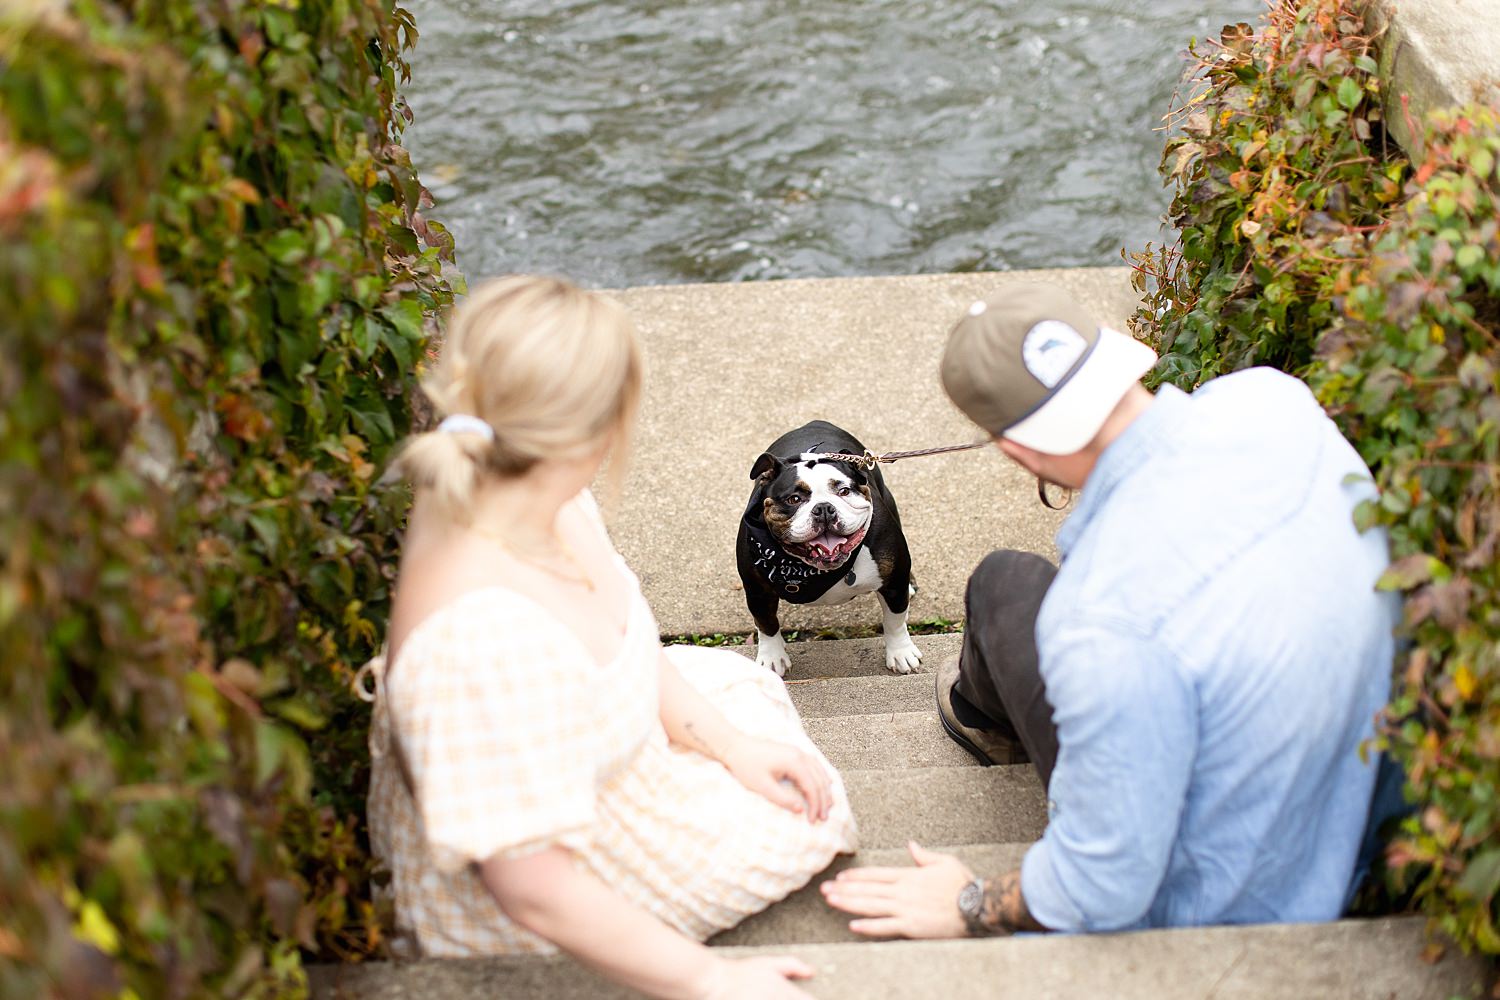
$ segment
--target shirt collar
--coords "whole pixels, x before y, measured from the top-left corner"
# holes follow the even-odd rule
[[[1190,403],[1190,396],[1171,385],[1161,385],[1153,402],[1100,455],[1083,488],[1076,507],[1058,530],[1056,542],[1064,558],[1103,507],[1118,485],[1155,454],[1168,450],[1186,425],[1181,418]]]

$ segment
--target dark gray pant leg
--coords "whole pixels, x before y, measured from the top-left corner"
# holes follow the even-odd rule
[[[966,594],[966,621],[957,690],[967,701],[1000,724],[997,728],[1015,732],[1045,785],[1049,784],[1058,751],[1056,730],[1040,673],[1035,638],[1035,623],[1041,603],[1058,570],[1039,554],[1000,549],[985,558],[969,579]]]

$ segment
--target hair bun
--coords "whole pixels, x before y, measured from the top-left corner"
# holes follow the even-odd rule
[[[447,414],[431,432],[414,436],[397,460],[418,487],[429,487],[460,521],[466,517],[473,491],[484,478],[520,476],[545,459],[579,457],[627,432],[639,399],[642,363],[639,341],[626,312],[617,302],[552,277],[512,276],[475,287],[449,319],[438,364],[422,385],[436,412]]]

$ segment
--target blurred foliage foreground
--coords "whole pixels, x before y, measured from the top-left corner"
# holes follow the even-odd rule
[[[1134,329],[1161,349],[1157,377],[1190,388],[1219,373],[1269,363],[1303,376],[1375,473],[1381,497],[1356,511],[1359,524],[1386,526],[1396,560],[1379,585],[1404,592],[1406,650],[1397,659],[1393,702],[1383,717],[1380,741],[1407,768],[1409,797],[1417,806],[1387,850],[1392,886],[1399,896],[1415,895],[1437,924],[1465,948],[1500,956],[1500,453],[1500,112],[1480,107],[1440,114],[1429,122],[1423,157],[1415,166],[1384,139],[1378,47],[1355,0],[1281,0],[1259,27],[1234,25],[1198,54],[1197,86],[1177,114],[1182,133],[1168,142],[1162,172],[1176,188],[1171,217],[1180,234],[1177,244],[1133,255],[1143,304]]]
[[[369,860],[361,842],[365,715],[347,693],[349,674],[380,641],[404,496],[373,475],[408,425],[415,366],[436,314],[458,290],[449,235],[419,214],[427,200],[398,137],[410,117],[397,92],[415,33],[410,17],[387,0],[79,0],[0,3],[0,726],[0,997],[294,996],[304,989],[299,949],[337,958],[378,948],[380,920],[368,901]]]

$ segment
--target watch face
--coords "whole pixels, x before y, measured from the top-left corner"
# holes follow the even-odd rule
[[[962,889],[958,898],[958,903],[961,913],[967,918],[977,917],[982,899],[982,888],[979,880],[975,879],[966,884]]]

